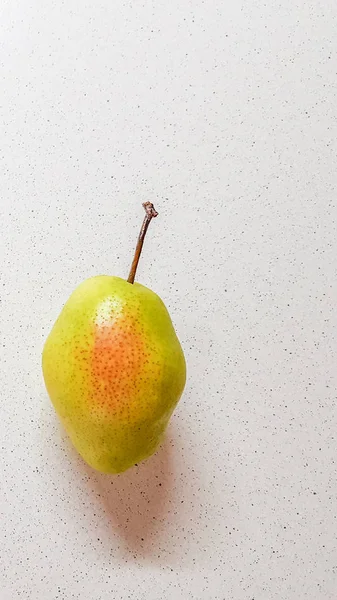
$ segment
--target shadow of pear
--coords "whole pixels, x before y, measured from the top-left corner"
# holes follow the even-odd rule
[[[170,509],[174,503],[174,484],[175,446],[172,424],[170,424],[162,442],[154,455],[123,473],[118,475],[110,475],[99,473],[85,463],[72,444],[68,435],[51,407],[43,411],[43,428],[46,432],[45,447],[45,458],[50,454],[50,461],[67,460],[67,473],[73,476],[74,471],[78,473],[88,490],[88,496],[94,502],[101,505],[105,533],[111,532],[111,539],[117,535],[128,555],[132,554],[136,558],[143,559],[157,555],[164,538],[169,534]],[[105,540],[109,545],[109,534]],[[54,437],[60,442],[55,445]]]
[[[156,553],[165,530],[165,517],[172,499],[173,487],[173,452],[174,448],[171,431],[163,441],[161,446],[153,456],[125,472],[118,475],[107,475],[98,473],[87,467],[91,481],[94,485],[100,498],[110,526],[115,534],[118,532],[128,550],[144,556]]]

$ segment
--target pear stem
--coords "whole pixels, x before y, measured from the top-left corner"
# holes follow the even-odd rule
[[[127,281],[132,284],[134,283],[136,273],[144,241],[148,227],[152,219],[158,215],[152,203],[147,202],[142,204],[146,213],[139,235],[132,264],[131,267],[128,279]]]

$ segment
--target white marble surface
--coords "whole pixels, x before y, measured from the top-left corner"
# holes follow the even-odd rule
[[[0,413],[1,469],[0,600],[336,600],[337,594],[337,367],[337,246],[336,207],[337,5],[331,0],[245,0],[99,1],[5,0],[0,7],[1,132]],[[71,449],[56,420],[43,385],[39,359],[43,342],[64,301],[80,280],[97,273],[127,274],[145,200],[153,201],[161,215],[152,225],[137,279],[158,292],[169,307],[188,361],[188,385],[172,421],[166,443],[153,459],[117,478],[99,475],[88,469]]]

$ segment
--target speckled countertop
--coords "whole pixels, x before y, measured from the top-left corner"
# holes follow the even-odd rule
[[[287,0],[189,1],[22,1],[3,2],[0,10],[1,70],[0,341],[0,436],[1,446],[0,597],[4,600],[337,600],[337,343],[336,72],[337,7],[335,2]],[[116,478],[93,473],[75,454],[58,424],[44,388],[40,365],[41,348],[52,324],[73,288],[87,277],[101,272],[127,276],[145,200],[153,201],[161,214],[151,227],[137,279],[155,290],[167,304],[187,356],[189,383],[173,418],[165,444],[153,459]]]

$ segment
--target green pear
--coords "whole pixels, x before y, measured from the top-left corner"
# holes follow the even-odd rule
[[[107,473],[119,473],[153,454],[162,438],[172,413],[183,391],[186,377],[186,366],[183,352],[164,303],[154,292],[134,281],[136,271],[145,235],[151,219],[157,214],[152,204],[144,203],[146,214],[138,241],[135,255],[128,280],[112,276],[97,276],[84,281],[73,293],[65,305],[44,346],[42,362],[45,384],[53,405],[73,444],[85,461],[96,470]]]

